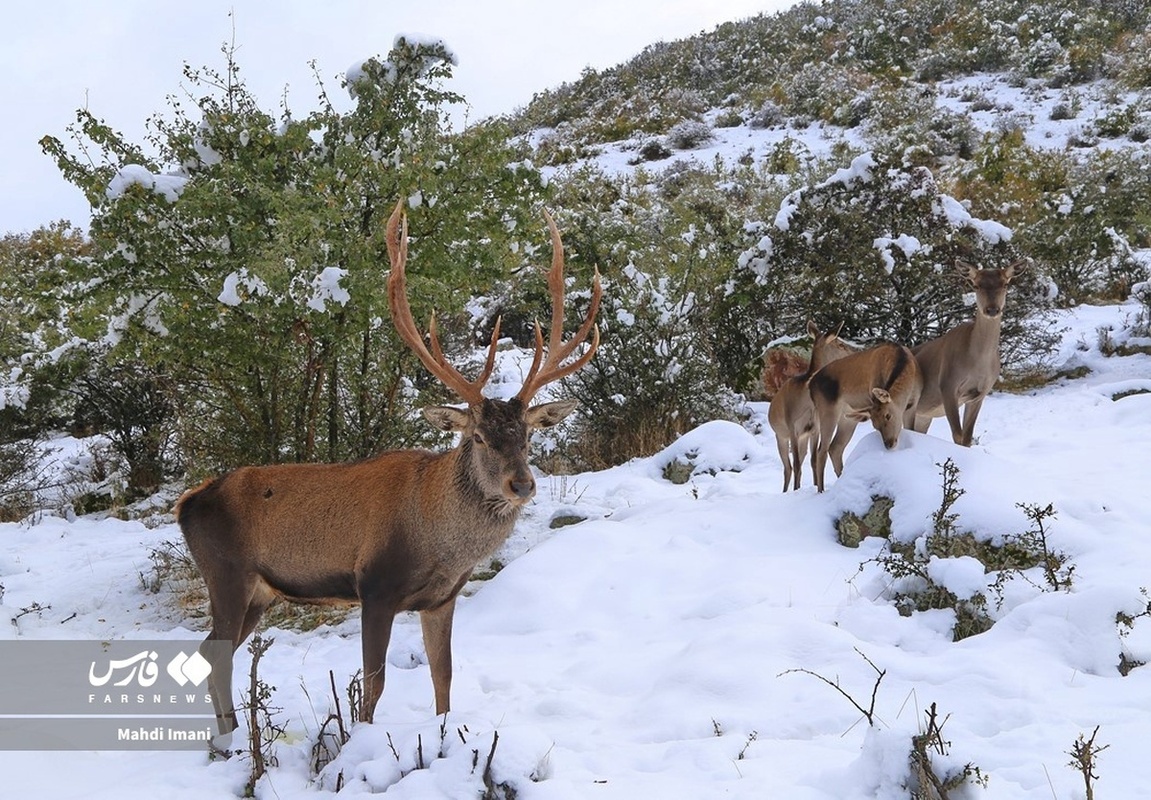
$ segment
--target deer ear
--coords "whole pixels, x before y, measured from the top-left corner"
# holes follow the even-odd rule
[[[879,387],[872,387],[871,394],[875,401],[882,403],[891,403],[892,399],[889,392]]]
[[[540,429],[554,426],[563,420],[577,407],[578,403],[572,399],[541,404],[529,408],[526,413],[526,422],[530,428]]]
[[[955,265],[956,271],[960,276],[970,282],[974,283],[978,272],[978,268],[970,263],[959,260],[957,260]]]
[[[1027,259],[1020,259],[1008,265],[1003,271],[1004,278],[1008,283],[1016,276],[1026,271],[1029,263]]]
[[[809,320],[807,324],[807,330],[810,336],[814,339],[819,338],[820,332],[813,321]]]
[[[463,430],[472,419],[467,410],[446,406],[431,406],[423,409],[423,414],[437,429],[447,432],[453,432]]]
[[[870,408],[864,408],[862,409],[849,409],[845,412],[844,416],[856,422],[864,422],[870,420]]]

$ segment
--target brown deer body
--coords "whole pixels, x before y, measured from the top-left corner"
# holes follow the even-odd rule
[[[838,331],[821,333],[813,322],[808,322],[808,332],[813,338],[811,355],[806,371],[787,379],[772,398],[769,406],[768,421],[775,435],[778,451],[784,470],[783,491],[787,492],[793,482],[795,491],[800,488],[802,465],[815,429],[814,410],[807,383],[815,373],[828,363],[854,352],[838,338]]]
[[[400,450],[345,464],[300,464],[241,468],[189,491],[177,503],[176,517],[208,588],[213,622],[208,640],[230,640],[233,652],[252,632],[266,608],[278,597],[309,603],[358,602],[362,607],[363,693],[361,719],[370,722],[383,688],[385,657],[396,612],[419,611],[438,715],[450,710],[451,633],[456,597],[478,562],[491,554],[509,535],[523,505],[535,494],[535,483],[527,458],[530,431],[557,424],[576,407],[572,400],[528,406],[540,387],[575,371],[589,361],[599,342],[594,320],[602,294],[597,273],[588,315],[575,336],[563,342],[563,250],[556,224],[547,216],[554,250],[549,282],[554,312],[545,360],[543,334],[537,324],[535,359],[518,396],[506,401],[483,398],[481,391],[492,371],[500,326],[496,324],[483,373],[474,381],[466,381],[444,358],[432,319],[429,351],[413,321],[406,296],[404,269],[407,255],[406,225],[398,205],[388,224],[390,304],[397,331],[431,373],[468,403],[467,409],[439,406],[424,409],[425,416],[440,429],[460,432],[459,445],[448,451]],[[212,662],[210,689],[221,735],[236,728],[231,684],[232,657]],[[582,355],[564,364],[590,333],[592,342]]]
[[[808,383],[814,409],[817,442],[814,457],[815,481],[819,492],[824,491],[824,475],[829,454],[836,474],[842,475],[844,451],[860,421],[869,420],[882,437],[886,449],[895,448],[903,428],[911,428],[922,388],[922,380],[917,363],[911,351],[905,346],[888,343],[831,362],[816,373]]]
[[[975,292],[976,310],[974,320],[960,324],[942,336],[912,348],[923,375],[924,388],[918,405],[914,427],[917,432],[925,433],[935,417],[946,416],[954,443],[964,446],[971,446],[976,421],[984,399],[993,387],[1000,373],[999,345],[1003,311],[1008,285],[1025,262],[1017,262],[1002,269],[982,269],[960,262],[957,266],[960,275],[970,283]],[[961,404],[964,408],[962,423],[959,411]]]

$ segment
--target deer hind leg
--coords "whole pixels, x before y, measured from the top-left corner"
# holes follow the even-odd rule
[[[215,744],[226,750],[230,735],[238,726],[232,694],[233,656],[245,636],[241,636],[258,589],[256,577],[224,573],[219,575],[209,586],[212,627],[204,643],[220,641],[229,643],[229,648],[201,646],[201,653],[210,664],[209,687],[220,736]]]
[[[778,432],[776,436],[777,450],[783,466],[783,491],[787,492],[791,481],[792,465],[788,438]]]
[[[249,602],[236,646],[238,648],[252,633],[266,610],[277,599],[277,594],[264,581],[259,581]]]
[[[436,608],[419,612],[426,654],[428,658],[435,696],[436,715],[446,714],[450,709],[450,692],[452,671],[451,635],[456,599],[454,595],[451,600]]]
[[[817,406],[815,413],[816,425],[813,434],[812,466],[814,479],[818,492],[823,492],[825,487],[824,479],[827,459],[833,435],[836,429],[837,415],[837,409],[833,404],[822,408]]]
[[[801,485],[802,465],[807,453],[810,438],[810,434],[799,434],[794,437],[792,443],[793,457],[794,489],[799,490]]]

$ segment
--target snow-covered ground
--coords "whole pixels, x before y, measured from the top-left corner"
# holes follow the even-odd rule
[[[781,494],[782,472],[762,404],[746,426],[714,421],[694,430],[663,453],[603,472],[540,479],[540,492],[500,555],[507,567],[461,598],[456,618],[453,712],[437,718],[415,615],[398,617],[388,659],[387,685],[373,725],[357,725],[341,755],[317,777],[309,769],[311,744],[329,708],[328,669],[342,688],[360,663],[359,614],[308,633],[279,630],[261,668],[288,734],[275,746],[278,763],[256,787],[260,798],[292,798],[385,791],[399,798],[478,798],[496,733],[490,776],[522,798],[785,797],[794,800],[907,797],[908,753],[932,703],[938,708],[949,755],[936,755],[939,772],[972,764],[987,781],[952,797],[1082,799],[1083,776],[1068,765],[1075,741],[1095,731],[1097,788],[1103,797],[1146,797],[1151,665],[1120,675],[1119,661],[1151,661],[1151,619],[1146,614],[1151,586],[1151,514],[1147,454],[1151,452],[1151,392],[1151,373],[1151,355],[1104,357],[1098,349],[1100,325],[1120,331],[1136,308],[1129,304],[1068,311],[1060,363],[1092,371],[1021,395],[995,393],[985,403],[972,449],[953,446],[940,419],[926,436],[907,432],[894,452],[860,425],[843,476],[818,496],[807,473],[799,493]],[[30,523],[0,525],[0,615],[15,619],[0,635],[9,638],[200,638],[202,621],[184,620],[169,593],[150,594],[140,583],[152,548],[180,536],[175,525],[42,516]],[[873,536],[854,549],[837,543],[832,523],[844,510],[864,511],[874,493],[892,495],[894,537],[909,542],[929,530],[941,497],[940,464],[949,458],[959,469],[958,527],[985,539],[1020,533],[1031,524],[1015,503],[1055,504],[1049,545],[1069,556],[1073,582],[1070,591],[1048,591],[1038,570],[1008,583],[990,631],[954,643],[951,610],[900,615],[890,598],[891,580],[875,561],[885,542]],[[205,753],[151,752],[0,752],[6,798],[202,798],[241,792],[250,766],[245,756],[211,762]],[[994,579],[958,556],[935,562],[931,575],[962,597]],[[665,463],[690,457],[697,471],[685,485],[663,479]],[[548,523],[559,513],[585,516],[585,522],[552,530]],[[873,726],[830,682],[867,709],[874,693]],[[241,649],[236,672],[246,675],[248,655]],[[1119,612],[1135,618],[1131,628],[1116,623]]]

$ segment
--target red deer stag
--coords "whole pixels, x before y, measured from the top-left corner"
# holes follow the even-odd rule
[[[438,715],[449,711],[452,672],[451,633],[456,597],[479,561],[491,555],[510,533],[521,509],[534,496],[536,485],[527,458],[530,431],[555,425],[576,408],[574,400],[528,405],[540,388],[587,365],[600,342],[595,320],[602,293],[597,270],[587,316],[572,339],[563,341],[564,282],[562,242],[554,220],[544,211],[554,252],[548,280],[553,316],[547,345],[537,322],[535,356],[519,394],[507,401],[484,398],[482,390],[492,372],[499,333],[497,320],[482,373],[471,382],[445,360],[433,316],[429,326],[430,352],[414,321],[406,295],[407,223],[398,204],[386,227],[391,268],[387,287],[393,320],[400,337],[438,380],[468,404],[466,408],[440,406],[423,409],[428,420],[440,429],[461,433],[457,447],[440,454],[422,450],[388,451],[363,461],[338,464],[300,464],[244,467],[192,489],[181,498],[175,512],[190,551],[207,584],[213,620],[208,639],[231,641],[233,652],[250,635],[266,608],[278,597],[309,603],[359,602],[362,607],[363,696],[361,720],[370,722],[383,689],[385,657],[395,614],[405,610],[419,611]],[[232,656],[213,662],[209,687],[222,736],[237,726],[232,697]],[[591,335],[590,344],[578,358],[573,355]]]
[[[784,470],[783,491],[787,492],[794,479],[794,490],[800,489],[802,466],[815,426],[813,406],[808,388],[808,380],[826,364],[855,352],[838,338],[839,331],[821,333],[813,322],[808,321],[808,332],[813,338],[811,354],[806,371],[788,378],[780,387],[771,400],[768,414],[768,421],[775,434],[778,451]]]
[[[826,365],[810,379],[809,388],[814,408],[817,441],[814,459],[815,480],[819,492],[824,492],[824,477],[827,459],[830,454],[836,475],[842,475],[844,452],[859,422],[869,419],[888,449],[895,447],[903,428],[911,428],[922,388],[922,380],[914,354],[904,345],[887,343],[862,352],[854,353]]]
[[[1018,261],[1002,269],[980,269],[962,262],[957,262],[957,271],[975,289],[976,311],[974,320],[960,324],[942,336],[917,346],[913,350],[923,376],[924,387],[916,412],[914,430],[925,434],[934,418],[946,415],[955,444],[971,446],[976,421],[984,399],[993,387],[1000,374],[999,344],[1003,310],[1008,286],[1016,274],[1023,271],[1026,261]],[[965,406],[961,425],[959,405]]]

